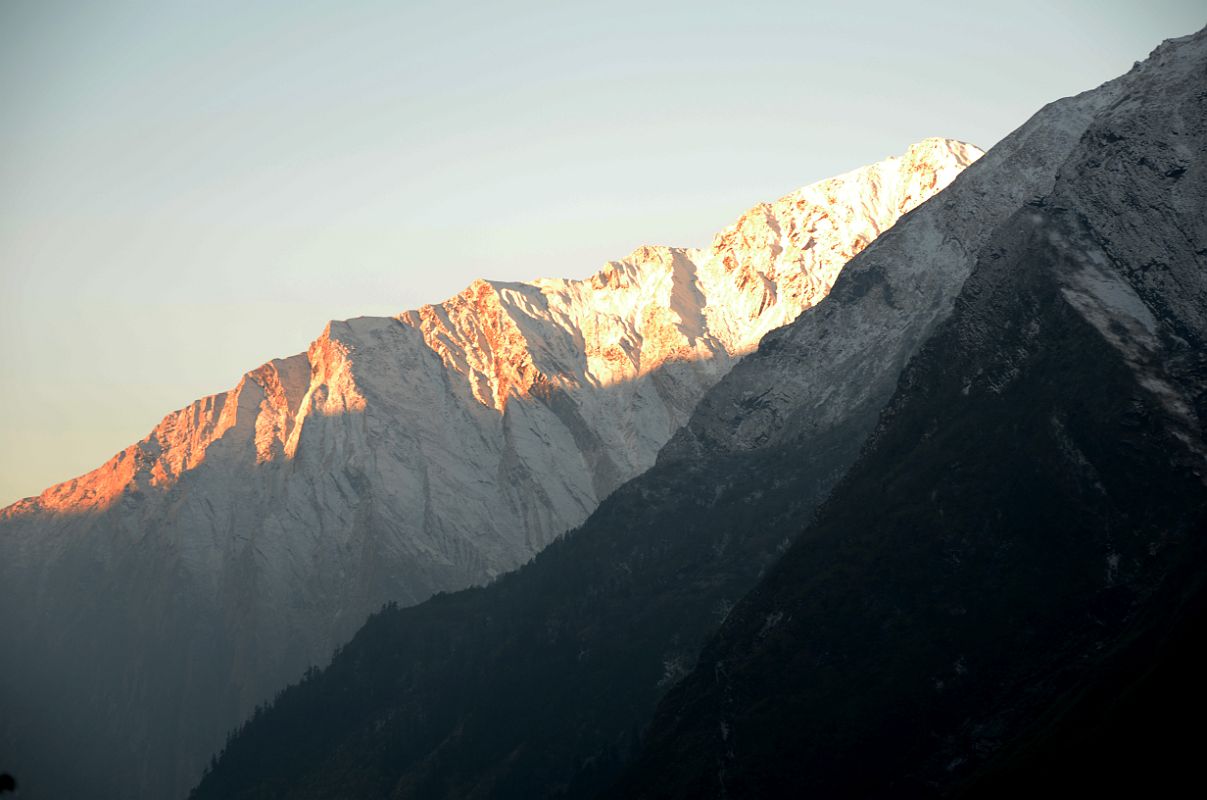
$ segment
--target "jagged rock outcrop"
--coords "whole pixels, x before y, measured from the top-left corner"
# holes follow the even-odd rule
[[[229,729],[309,664],[319,663],[384,601],[416,602],[436,592],[482,582],[522,563],[564,531],[582,522],[609,492],[647,467],[706,391],[766,334],[824,297],[847,261],[912,208],[947,185],[980,152],[965,143],[933,139],[914,145],[902,156],[813,185],[748,212],[704,250],[645,246],[586,280],[478,281],[449,301],[388,317],[332,322],[306,353],[264,364],[231,389],[167,416],[151,434],[94,471],[0,511],[0,634],[14,646],[0,659],[0,743],[24,763],[23,782],[32,797],[41,774],[50,792],[158,798],[184,792]]]

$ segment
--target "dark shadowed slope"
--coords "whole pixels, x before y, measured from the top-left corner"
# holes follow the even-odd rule
[[[1195,771],[1205,737],[1183,723],[1207,712],[1193,627],[1202,621],[1207,570],[1207,441],[1207,40],[1207,32],[1164,44],[1125,78],[1124,92],[1094,122],[1061,168],[1054,190],[1021,207],[988,241],[949,318],[910,363],[863,454],[789,553],[732,614],[704,651],[696,669],[663,700],[640,759],[613,789],[614,797],[893,797],[955,794],[1021,796],[1045,789],[1141,788],[1160,796]]]
[[[946,191],[905,218],[848,264],[827,301],[769,337],[709,394],[651,471],[621,487],[580,527],[521,569],[486,588],[441,596],[419,607],[377,614],[327,668],[282,695],[237,734],[193,796],[199,798],[454,797],[588,796],[612,779],[629,758],[662,693],[691,669],[700,644],[809,520],[818,502],[853,461],[910,356],[946,316],[988,235],[1028,198],[1050,192],[1056,172],[1095,115],[1119,97],[1113,85],[1052,104],[968,170]]]

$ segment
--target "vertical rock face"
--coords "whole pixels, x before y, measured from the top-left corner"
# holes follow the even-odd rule
[[[416,602],[435,592],[479,583],[523,563],[554,538],[579,523],[618,485],[647,468],[702,395],[766,334],[825,297],[844,264],[902,215],[944,187],[981,153],[957,141],[928,139],[903,155],[811,186],[750,210],[704,249],[642,247],[586,280],[480,281],[443,303],[388,317],[332,322],[305,354],[274,360],[247,374],[235,388],[167,416],[150,435],[94,471],[0,511],[0,634],[14,646],[0,657],[0,745],[24,764],[23,785],[71,795],[86,786],[91,796],[162,797],[184,792],[231,727],[309,664],[321,662],[383,601]]]

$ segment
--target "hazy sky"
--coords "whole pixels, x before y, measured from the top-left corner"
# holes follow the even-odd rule
[[[1090,88],[1126,70],[1164,38],[1189,33],[1207,22],[1201,0],[1128,2],[686,2],[515,3],[239,2],[76,2],[0,0],[0,320],[4,383],[0,396],[0,506],[92,468],[146,433],[166,412],[234,385],[241,374],[270,358],[303,351],[329,318],[394,313],[453,294],[474,278],[583,277],[642,243],[702,246],[746,207],[819,178],[897,153],[914,140],[938,134],[990,146],[1049,100]]]

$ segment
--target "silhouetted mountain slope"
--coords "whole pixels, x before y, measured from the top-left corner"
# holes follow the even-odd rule
[[[1054,189],[1017,210],[984,247],[951,315],[911,361],[863,454],[781,562],[739,605],[705,649],[694,672],[664,698],[641,756],[612,791],[612,797],[882,797],[1004,794],[1053,788],[1144,787],[1161,795],[1195,768],[1186,758],[1202,750],[1202,733],[1150,732],[1206,710],[1201,682],[1189,667],[1204,660],[1190,632],[1202,617],[1207,566],[1207,440],[1207,163],[1207,32],[1166,43],[1125,77],[1118,99],[1100,113],[1061,168]]]
[[[327,669],[283,693],[267,713],[254,718],[226,750],[216,771],[203,781],[196,797],[479,796],[529,797],[582,792],[600,775],[609,776],[636,745],[637,727],[648,718],[664,687],[690,668],[695,650],[720,619],[725,607],[751,586],[782,544],[783,519],[795,526],[811,493],[792,461],[768,453],[755,465],[744,459],[709,465],[718,472],[709,481],[679,465],[655,468],[647,480],[618,489],[575,536],[552,544],[529,565],[485,588],[439,596],[420,606],[376,614]],[[756,511],[740,499],[777,484]]]
[[[1207,667],[1207,651],[1201,637],[1207,623],[1207,572],[1202,566],[1207,558],[1207,525],[1189,533],[1192,544],[1180,569],[1165,578],[1160,590],[1124,631],[1117,646],[1046,714],[1034,730],[1012,742],[959,792],[959,796],[1012,798],[1038,792],[1112,796],[1172,796],[1202,780],[1203,736],[1195,730],[1207,712],[1207,683],[1201,679]]]
[[[696,652],[735,600],[747,591],[811,518],[818,503],[853,462],[910,357],[952,311],[952,304],[987,240],[1027,199],[1051,192],[1055,175],[1094,117],[1118,99],[1116,85],[1051,104],[961,175],[950,188],[906,217],[848,264],[827,300],[771,335],[708,394],[650,471],[617,489],[585,523],[520,569],[485,588],[445,595],[408,610],[389,609],[373,618],[327,667],[291,688],[241,729],[193,795],[197,798],[460,797],[589,796],[612,780],[629,757],[661,694],[692,667]]]

